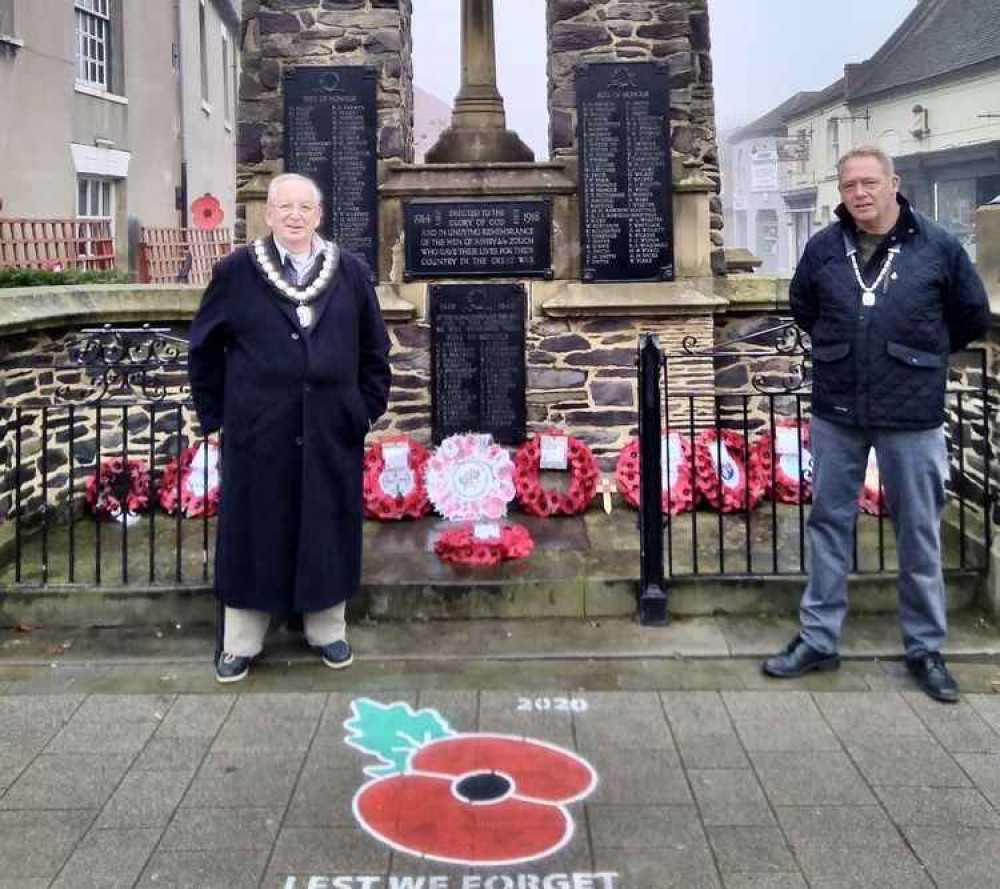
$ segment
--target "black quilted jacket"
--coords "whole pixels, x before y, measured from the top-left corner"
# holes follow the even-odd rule
[[[948,357],[985,333],[990,328],[990,308],[984,285],[957,238],[915,210],[900,196],[900,216],[896,226],[860,273],[870,287],[886,259],[890,247],[901,248],[871,307],[866,307],[848,255],[856,246],[856,226],[843,205],[836,210],[839,219],[809,240],[790,286],[790,305],[795,321],[812,336],[812,411],[833,422],[870,428],[923,429],[943,424]]]

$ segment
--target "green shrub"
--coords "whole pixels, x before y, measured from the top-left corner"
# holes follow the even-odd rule
[[[93,271],[75,270],[55,271],[35,269],[0,268],[0,288],[32,287],[58,285],[87,284],[120,284],[129,282],[128,275],[115,270],[107,271]]]

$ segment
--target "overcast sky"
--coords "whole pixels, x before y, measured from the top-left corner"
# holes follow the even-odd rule
[[[800,90],[823,89],[842,74],[844,63],[863,61],[875,52],[916,4],[916,0],[709,0],[713,44],[712,51],[718,125],[724,129],[750,122]],[[544,0],[494,0],[499,85],[505,101],[509,125],[534,149],[538,160],[547,158],[546,62]],[[460,67],[459,0],[414,0],[414,82],[451,105],[458,88]]]

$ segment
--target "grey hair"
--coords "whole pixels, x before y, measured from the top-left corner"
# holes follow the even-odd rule
[[[855,158],[871,157],[879,161],[886,175],[891,179],[895,174],[894,164],[891,157],[879,147],[871,145],[863,145],[852,148],[848,151],[838,160],[837,165],[838,180],[843,178],[843,168],[848,161]]]
[[[267,193],[267,203],[273,203],[278,188],[284,183],[295,181],[306,183],[312,188],[317,205],[322,203],[322,193],[320,187],[313,179],[297,173],[284,173],[276,176],[270,181]]]

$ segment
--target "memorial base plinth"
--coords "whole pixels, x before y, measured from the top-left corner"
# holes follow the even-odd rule
[[[465,128],[451,127],[443,132],[433,147],[425,153],[425,163],[432,164],[502,162],[534,162],[534,153],[515,132],[505,129],[481,128]]]

